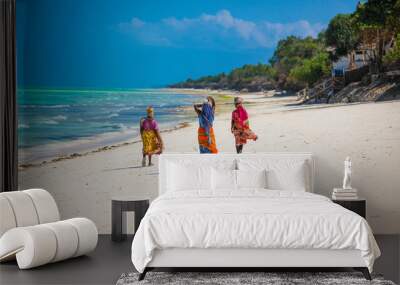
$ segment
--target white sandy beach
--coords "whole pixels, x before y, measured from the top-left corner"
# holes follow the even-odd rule
[[[290,103],[294,97],[267,98],[260,95],[246,95],[245,100],[249,103],[247,107],[250,117],[251,128],[259,135],[259,141],[247,143],[243,152],[311,152],[315,154],[317,168],[315,189],[317,193],[328,196],[334,187],[341,186],[343,161],[348,154],[353,159],[353,186],[359,189],[360,195],[368,199],[367,213],[368,219],[375,233],[394,233],[400,231],[400,191],[398,187],[400,183],[400,102],[390,102],[344,105],[323,105],[303,107],[282,108],[282,103]],[[96,222],[100,233],[110,233],[111,217],[111,197],[119,195],[129,195],[146,194],[153,198],[157,197],[157,157],[154,161],[156,166],[141,168],[141,143],[130,143],[102,151],[95,152],[82,156],[27,168],[19,172],[20,188],[45,188],[53,194],[58,204],[63,218],[85,216]],[[165,152],[198,152],[197,135],[197,123],[193,122],[187,127],[163,133]],[[218,114],[214,126],[219,152],[235,152],[234,140],[230,130],[230,114]]]

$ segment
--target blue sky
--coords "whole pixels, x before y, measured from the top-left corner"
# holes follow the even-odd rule
[[[357,0],[342,0],[332,1],[326,0],[280,1],[228,0],[169,1],[95,0],[17,0],[17,42],[18,86],[23,87],[81,88],[123,88],[158,87],[190,78],[230,71],[233,68],[249,63],[267,62],[271,55],[278,40],[291,34],[299,36],[316,36],[336,13],[348,13],[354,11]]]

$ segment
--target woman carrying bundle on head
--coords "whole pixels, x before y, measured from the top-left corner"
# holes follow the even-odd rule
[[[198,138],[199,147],[200,153],[218,153],[216,145],[215,137],[214,133],[213,126],[215,111],[215,100],[209,95],[203,104],[198,104],[194,105],[194,109],[197,114],[199,119]]]
[[[255,141],[259,137],[250,129],[249,125],[249,121],[247,112],[243,106],[243,99],[240,97],[235,97],[234,100],[235,109],[232,113],[231,127],[231,131],[234,135],[235,139],[236,150],[238,154],[243,152],[243,145],[247,143],[247,140],[251,139]]]
[[[154,118],[154,112],[153,107],[149,106],[146,111],[147,111],[147,117],[140,120],[140,130],[143,146],[143,150],[142,167],[146,166],[146,156],[148,156],[148,166],[153,165],[151,161],[152,155],[157,154],[161,154],[163,149],[163,142],[159,130],[157,121]]]

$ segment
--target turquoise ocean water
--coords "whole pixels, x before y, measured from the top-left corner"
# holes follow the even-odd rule
[[[192,120],[195,116],[189,112],[185,112],[183,108],[200,101],[199,96],[176,93],[168,90],[156,89],[108,90],[80,90],[76,89],[64,90],[34,89],[19,89],[18,94],[18,132],[20,156],[20,164],[59,156],[103,146],[132,139],[138,135],[139,119],[146,115],[146,107],[150,105],[154,106],[156,118],[162,128],[169,128],[186,121]]]

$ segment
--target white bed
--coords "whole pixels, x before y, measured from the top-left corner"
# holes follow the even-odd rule
[[[327,198],[313,193],[314,169],[314,161],[310,153],[266,153],[262,154],[229,154],[209,155],[187,154],[164,154],[159,157],[159,196],[151,205],[140,225],[134,238],[132,246],[132,262],[143,278],[148,268],[161,267],[352,267],[364,269],[363,273],[368,278],[375,259],[379,256],[380,252],[367,222],[361,217],[332,202]],[[231,175],[235,175],[234,186],[229,183]],[[259,185],[263,177],[267,180],[265,187]],[[209,184],[205,176],[214,181]]]

